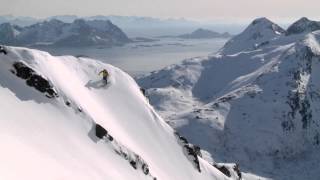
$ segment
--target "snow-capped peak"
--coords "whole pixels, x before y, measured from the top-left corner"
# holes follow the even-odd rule
[[[320,30],[320,22],[309,20],[308,18],[304,17],[303,17],[297,21],[290,26],[289,27],[287,30],[287,35],[298,34],[304,33],[308,33],[313,31]]]
[[[258,18],[253,21],[243,32],[236,36],[226,43],[226,45],[222,48],[220,52],[223,54],[232,54],[248,50],[253,50],[255,49],[262,44],[267,44],[269,41],[274,39],[285,34],[285,30],[276,24],[272,22],[268,19],[264,17],[262,18]]]
[[[264,17],[262,17],[254,19],[251,23],[251,25],[264,24],[273,24],[273,22],[271,22],[268,18]]]

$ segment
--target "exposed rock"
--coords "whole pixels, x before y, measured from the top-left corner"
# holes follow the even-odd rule
[[[145,96],[146,96],[146,90],[144,88],[140,88],[141,93]]]
[[[31,87],[33,87],[39,91],[43,93],[49,98],[59,97],[57,93],[51,85],[48,80],[39,75],[32,69],[21,62],[17,62],[13,64],[14,70],[13,72],[19,77],[22,79],[26,80],[26,84]]]
[[[89,133],[89,137],[91,137],[93,141],[97,142],[98,140],[99,139],[92,138],[91,135],[103,140],[105,142],[110,144],[113,148],[116,154],[117,154],[127,161],[130,165],[133,168],[137,170],[141,170],[145,175],[150,176],[154,179],[157,179],[151,175],[150,172],[148,164],[137,154],[133,152],[115,140],[108,132],[105,128],[98,124],[94,122],[93,127]],[[94,133],[94,135],[92,134],[90,133]]]
[[[7,55],[7,51],[4,46],[0,46],[0,54],[2,53],[6,55]]]
[[[184,137],[182,136],[177,132],[175,132],[176,137],[178,138],[179,144],[183,147],[183,151],[187,157],[192,163],[196,169],[200,172],[201,172],[201,170],[198,156],[202,156],[200,147],[198,146],[193,145],[187,142],[189,141]]]
[[[233,179],[240,180],[242,179],[242,175],[240,171],[239,166],[238,164],[221,164],[217,163],[212,165],[224,174],[229,177]]]
[[[132,161],[131,159],[130,164],[134,169],[137,169],[137,163],[133,160]]]
[[[148,175],[149,173],[149,168],[147,164],[143,164],[142,167],[142,169],[145,175]]]
[[[113,135],[112,137],[109,133],[107,136],[107,137],[109,141],[113,141],[114,137],[113,139]]]
[[[237,174],[240,180],[241,178],[242,180],[242,173],[241,172],[238,164],[234,164],[236,165],[233,167],[234,170]]]
[[[229,177],[231,177],[231,174],[229,170],[224,166],[220,166],[216,164],[212,165],[215,167],[224,174]]]
[[[66,101],[65,104],[70,107],[71,105],[72,104],[68,101]]]
[[[102,139],[108,134],[107,130],[104,129],[101,125],[97,124],[96,125],[95,129],[96,135],[97,137],[101,139]]]

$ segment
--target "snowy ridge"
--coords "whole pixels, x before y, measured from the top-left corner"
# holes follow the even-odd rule
[[[240,34],[231,39],[224,47],[221,51],[222,54],[234,54],[238,52],[249,50],[251,50],[258,47],[269,43],[270,40],[277,38],[285,34],[285,30],[276,24],[272,22],[266,18],[259,18],[255,20]]]
[[[151,103],[168,122],[173,127],[192,142],[199,145],[213,156],[205,158],[210,161],[237,162],[244,172],[244,179],[263,179],[263,177],[274,179],[307,179],[318,180],[320,169],[314,165],[320,158],[319,154],[320,122],[318,118],[320,114],[320,81],[319,77],[320,59],[319,53],[320,31],[316,31],[287,36],[284,31],[263,17],[256,20],[242,33],[232,39],[216,54],[207,58],[187,60],[178,65],[171,66],[138,79],[139,84],[146,88]],[[258,31],[262,35],[251,41],[247,37],[253,37]],[[257,46],[251,45],[261,43]]]
[[[288,29],[286,34],[289,35],[299,34],[304,33],[309,33],[318,30],[320,30],[320,22],[314,21],[312,21],[305,17],[303,17],[291,25]]]
[[[162,180],[229,179],[226,175],[194,153],[194,148],[186,152],[174,132],[153,109],[140,91],[139,87],[131,77],[119,69],[114,67],[91,59],[70,57],[69,56],[55,57],[47,53],[25,48],[5,47],[6,54],[0,54],[0,90],[1,104],[0,112],[1,116],[0,125],[1,129],[0,138],[4,145],[0,155],[0,179],[7,179],[114,179],[152,179]],[[97,75],[98,71],[105,68],[112,74],[106,87]],[[192,157],[198,159],[198,169],[194,163]],[[49,96],[47,92],[51,92],[55,96]]]

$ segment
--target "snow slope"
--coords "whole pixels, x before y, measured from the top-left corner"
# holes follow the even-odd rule
[[[0,156],[0,179],[110,179],[119,180],[124,179],[190,180],[203,179],[230,179],[213,166],[198,156],[189,153],[193,151],[187,143],[182,143],[183,138],[179,137],[163,120],[154,110],[140,91],[139,87],[131,77],[119,69],[110,65],[104,64],[91,59],[70,57],[72,56],[55,57],[45,52],[23,48],[13,47],[6,47],[7,54],[0,54],[0,140],[2,144]],[[96,73],[103,68],[107,69],[111,75],[109,85],[105,86]],[[197,168],[194,157],[198,160],[200,170]]]
[[[193,143],[198,144],[213,156],[206,159],[216,161],[237,162],[244,171],[249,174],[244,174],[245,179],[261,179],[262,177],[281,180],[304,179],[315,180],[319,179],[320,169],[317,164],[320,159],[319,153],[320,123],[319,118],[320,114],[320,73],[320,31],[315,31],[292,35],[287,35],[286,32],[264,18],[256,20],[242,33],[232,39],[216,54],[206,58],[193,58],[138,79],[139,84],[146,88],[151,103],[170,124]],[[256,33],[260,34],[257,39],[250,40]],[[256,46],[252,44],[261,44]]]

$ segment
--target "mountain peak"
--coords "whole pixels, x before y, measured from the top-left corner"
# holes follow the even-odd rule
[[[60,20],[53,18],[54,19],[50,19],[48,22],[52,24],[61,24],[65,23]]]
[[[253,20],[251,24],[254,25],[265,23],[269,23],[273,24],[273,22],[269,20],[269,19],[265,17],[260,17],[262,18],[257,18],[254,20]]]
[[[303,17],[301,18],[297,21],[304,22],[309,22],[312,21],[307,18],[307,17]]]
[[[254,49],[261,44],[268,44],[267,42],[284,34],[285,34],[285,30],[278,25],[274,23],[268,19],[264,17],[260,18],[258,18],[253,21],[252,22],[243,32],[236,36],[226,43],[222,50],[222,53],[227,54],[231,54],[243,51],[244,50],[250,50]]]
[[[313,31],[320,30],[320,22],[309,20],[308,18],[304,17],[302,17],[291,25],[287,30],[287,35],[298,34],[304,33],[308,33]]]
[[[260,31],[266,28],[269,29],[270,29],[275,32],[282,33],[283,33],[286,31],[278,25],[273,22],[267,18],[265,17],[261,17],[263,18],[258,18],[252,21],[252,22],[248,27],[247,29],[252,28],[254,28]]]

